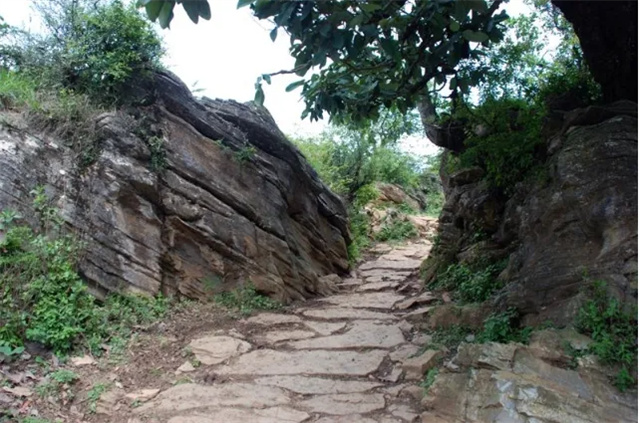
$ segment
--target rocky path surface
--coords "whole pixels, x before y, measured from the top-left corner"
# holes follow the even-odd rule
[[[429,253],[430,243],[425,241],[392,248],[378,246],[379,257],[362,264],[350,278],[338,281],[336,294],[307,303],[284,313],[262,313],[239,321],[234,328],[224,331],[215,331],[191,341],[189,347],[202,367],[205,375],[196,383],[178,384],[161,392],[149,391],[146,398],[141,391],[138,401],[142,404],[133,410],[129,423],[236,423],[319,422],[372,423],[413,422],[419,418],[419,400],[423,390],[417,385],[438,354],[433,351],[420,351],[424,341],[411,323],[412,318],[425,312],[436,298],[428,293],[422,293],[417,274],[421,262]],[[177,373],[193,371],[190,364],[186,363]]]

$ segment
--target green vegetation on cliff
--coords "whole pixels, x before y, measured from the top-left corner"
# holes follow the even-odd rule
[[[99,355],[103,343],[109,343],[114,354],[125,346],[134,326],[149,323],[162,317],[168,309],[168,302],[162,298],[157,299],[130,295],[110,295],[102,305],[96,302],[78,272],[77,264],[82,254],[83,245],[77,238],[65,232],[63,222],[55,208],[51,207],[43,189],[33,190],[33,215],[38,219],[37,230],[23,224],[22,216],[10,211],[3,211],[0,215],[0,276],[0,352],[9,355],[20,352],[25,342],[35,342],[60,354],[65,354],[76,348],[85,348]]]

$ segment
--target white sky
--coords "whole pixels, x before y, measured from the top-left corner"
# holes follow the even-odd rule
[[[165,41],[167,52],[164,62],[167,67],[176,74],[190,87],[200,89],[196,94],[213,98],[232,99],[242,102],[252,100],[255,92],[254,83],[260,74],[293,68],[294,60],[288,53],[289,44],[287,35],[281,30],[274,44],[268,35],[272,27],[270,23],[253,18],[250,8],[236,9],[237,0],[210,0],[212,19],[195,25],[189,19],[180,5],[176,5],[174,19],[169,30],[159,30]],[[324,123],[301,121],[300,116],[305,105],[300,99],[300,88],[287,94],[284,87],[300,78],[294,75],[283,75],[272,78],[272,85],[262,84],[266,97],[265,104],[284,133],[290,135],[316,135],[324,128]],[[0,14],[10,25],[34,27],[29,0],[0,0]],[[404,149],[419,155],[436,153],[438,149],[423,136],[415,136],[401,143]],[[513,16],[529,9],[521,0],[513,0],[505,8]]]

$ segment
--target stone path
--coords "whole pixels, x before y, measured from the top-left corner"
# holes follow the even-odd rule
[[[379,247],[384,253],[374,260],[366,262],[357,269],[353,277],[343,280],[336,295],[305,303],[290,314],[263,313],[238,322],[236,328],[223,334],[217,333],[192,340],[189,347],[207,372],[206,382],[179,384],[161,392],[134,410],[129,423],[277,423],[281,422],[368,423],[414,422],[419,418],[418,400],[422,395],[422,389],[416,386],[426,370],[435,363],[438,353],[430,350],[416,357],[422,345],[417,332],[405,317],[436,300],[434,296],[421,294],[417,274],[420,263],[429,253],[430,243],[425,241],[393,248]],[[186,362],[181,371],[193,370]]]

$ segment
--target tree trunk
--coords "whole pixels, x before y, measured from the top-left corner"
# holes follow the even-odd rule
[[[601,85],[605,101],[610,102],[621,99],[637,101],[638,97],[638,6],[637,1],[596,1],[552,0],[553,4],[558,7],[565,17],[572,25],[579,39],[587,63],[595,80]]]
[[[465,135],[463,125],[457,125],[453,122],[446,126],[442,126],[436,125],[437,117],[435,108],[429,96],[425,95],[417,104],[417,108],[427,137],[431,142],[437,146],[459,153],[464,150],[464,145]]]

